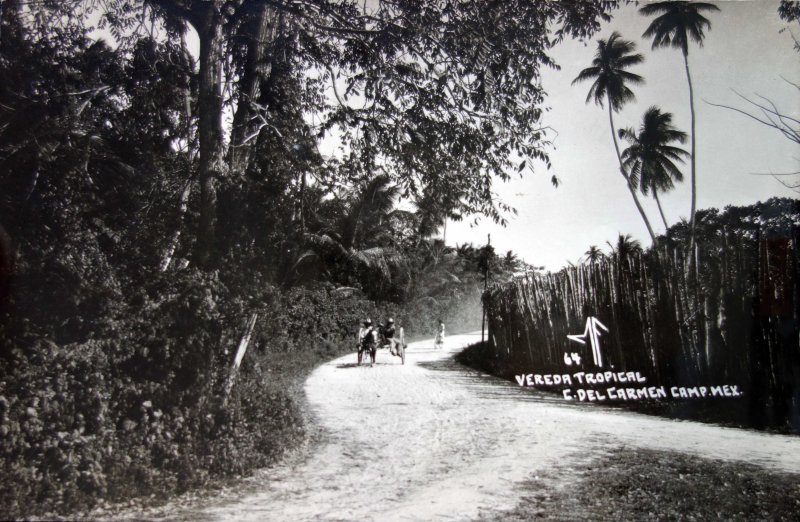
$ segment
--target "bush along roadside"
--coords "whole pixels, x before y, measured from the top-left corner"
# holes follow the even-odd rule
[[[97,319],[89,330],[103,334],[72,342],[57,342],[26,324],[4,323],[4,356],[0,361],[0,513],[9,519],[78,513],[103,503],[113,503],[154,494],[160,499],[228,477],[243,475],[275,461],[304,440],[301,384],[313,368],[324,361],[354,350],[356,328],[365,317],[382,318],[392,316],[407,327],[407,336],[424,335],[434,328],[437,316],[450,320],[447,310],[434,304],[415,308],[370,301],[357,292],[344,291],[329,284],[280,290],[256,280],[223,282],[216,274],[184,271],[140,285],[124,305]],[[253,314],[258,314],[245,355],[232,386],[228,386],[233,358]]]

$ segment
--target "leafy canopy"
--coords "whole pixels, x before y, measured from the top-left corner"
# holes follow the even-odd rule
[[[509,169],[524,170],[538,160],[548,165],[546,128],[541,122],[545,94],[539,82],[541,66],[556,66],[547,54],[550,47],[565,37],[590,37],[619,2],[560,2],[497,1],[379,2],[343,1],[213,2],[225,36],[225,55],[232,57],[225,77],[231,79],[228,104],[238,101],[248,55],[243,49],[248,40],[241,28],[252,23],[252,14],[265,5],[273,12],[278,34],[287,39],[285,67],[289,69],[301,96],[284,102],[295,104],[304,122],[310,122],[316,140],[331,140],[339,145],[338,159],[351,166],[351,172],[362,181],[384,171],[397,183],[405,197],[417,200],[430,186],[441,192],[462,192],[462,197],[447,202],[443,213],[482,214],[498,222],[510,208],[494,197],[493,180],[509,180]],[[196,28],[204,23],[199,16],[203,4],[174,0],[150,0],[143,2],[104,2],[104,21],[122,33],[136,28],[143,6],[151,6],[168,28],[188,23]],[[261,133],[276,133],[267,117]],[[276,58],[268,48],[267,61]]]

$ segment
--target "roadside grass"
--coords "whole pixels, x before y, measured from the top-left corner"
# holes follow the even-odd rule
[[[717,461],[665,451],[645,450],[620,447],[612,450],[577,469],[552,469],[525,483],[522,500],[513,510],[505,512],[484,512],[478,520],[485,521],[555,520],[560,521],[616,521],[707,520],[750,521],[755,520],[800,521],[800,475],[777,472],[742,463]],[[556,486],[544,486],[549,483],[561,484]]]
[[[525,483],[522,500],[516,508],[507,512],[485,512],[478,520],[487,521],[555,520],[560,521],[616,521],[707,520],[750,521],[755,520],[800,521],[800,475],[777,472],[748,464],[719,461],[664,451],[634,449],[621,447],[612,449],[578,468],[550,469]],[[465,349],[456,358],[461,364],[507,379],[512,379],[513,371],[502,366],[487,344],[478,343]],[[658,405],[613,404],[641,412],[670,417],[669,409]]]

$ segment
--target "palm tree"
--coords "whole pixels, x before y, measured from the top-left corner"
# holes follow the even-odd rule
[[[391,245],[391,235],[386,229],[386,224],[393,210],[400,189],[392,184],[388,176],[377,176],[345,193],[336,205],[339,209],[339,216],[329,224],[324,223],[316,230],[303,233],[301,239],[302,248],[293,259],[288,275],[290,281],[305,267],[312,265],[320,266],[333,279],[345,282],[356,278],[366,287],[373,287],[374,293],[398,284],[398,280],[407,279],[408,271],[408,259]],[[322,201],[316,206],[323,206]]]
[[[463,205],[461,201],[464,196],[464,192],[459,190],[444,192],[438,190],[434,187],[427,187],[420,198],[414,203],[419,222],[418,233],[421,238],[431,237],[442,230],[442,240],[446,241],[447,224],[449,220],[461,220],[462,216],[461,209]]]
[[[598,262],[605,257],[604,253],[595,245],[591,245],[587,251],[583,254],[586,256],[586,260],[593,264]]]
[[[414,272],[415,276],[412,282],[412,287],[409,294],[424,299],[433,298],[435,302],[448,295],[453,289],[453,285],[461,285],[465,280],[465,275],[475,275],[467,273],[463,260],[457,256],[454,249],[448,246],[438,237],[424,240],[418,244],[416,253],[411,255],[412,260],[415,261]]]
[[[659,191],[664,192],[674,189],[674,181],[683,181],[683,174],[673,161],[683,162],[683,158],[689,156],[689,152],[669,144],[673,142],[685,143],[688,135],[672,126],[672,113],[662,113],[658,107],[652,106],[645,112],[638,135],[630,128],[619,130],[619,136],[632,144],[621,153],[624,164],[629,173],[631,182],[634,186],[638,185],[645,196],[651,189],[666,230],[669,228],[658,195]]]
[[[629,67],[641,63],[644,59],[641,54],[633,54],[635,47],[634,43],[621,38],[620,34],[614,31],[607,40],[600,39],[591,67],[583,69],[573,81],[573,85],[581,81],[594,79],[586,99],[586,103],[593,99],[597,105],[603,106],[604,101],[608,104],[609,119],[615,149],[620,166],[620,171],[630,191],[636,205],[644,221],[651,238],[655,243],[655,234],[636,194],[635,188],[630,184],[628,175],[625,170],[621,156],[613,119],[613,113],[619,111],[624,104],[635,99],[635,95],[626,84],[640,84],[644,82],[643,77],[624,70]]]
[[[388,175],[379,175],[364,183],[355,187],[345,197],[345,212],[340,220],[338,228],[342,235],[341,237],[343,245],[347,248],[362,247],[365,243],[372,242],[385,232],[385,224],[395,205],[395,201],[399,195],[401,189],[392,183]]]
[[[516,272],[520,270],[524,265],[523,261],[511,250],[508,250],[505,255],[502,259],[502,267],[505,271],[512,272]]]
[[[611,256],[616,258],[619,260],[623,260],[634,254],[641,254],[643,250],[639,241],[632,238],[630,234],[624,234],[626,235],[619,234],[617,239],[616,246],[607,241],[606,243],[611,247]]]
[[[691,207],[690,216],[691,242],[693,247],[695,239],[696,187],[696,159],[695,118],[693,88],[688,61],[688,45],[690,39],[702,46],[704,35],[704,29],[711,27],[710,21],[700,13],[704,11],[720,11],[717,6],[710,3],[682,1],[664,1],[659,3],[649,4],[639,9],[640,13],[647,16],[658,15],[643,34],[643,37],[653,37],[652,48],[665,47],[680,48],[683,54],[685,67],[689,89],[689,95],[691,118]]]

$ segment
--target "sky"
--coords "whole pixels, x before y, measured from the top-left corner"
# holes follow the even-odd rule
[[[590,42],[566,41],[551,52],[562,70],[545,70],[541,82],[548,93],[545,123],[557,131],[550,153],[551,171],[538,164],[534,171],[495,187],[500,198],[517,209],[505,229],[484,219],[475,227],[466,222],[448,222],[446,234],[447,244],[485,243],[488,233],[498,253],[511,249],[530,264],[556,270],[581,258],[590,245],[597,245],[607,251],[619,233],[631,235],[647,246],[651,240],[623,179],[613,147],[607,110],[585,101],[591,82],[570,85],[581,69],[589,66],[596,48],[596,40],[617,31],[626,39],[635,42],[646,61],[630,70],[646,78],[644,84],[634,88],[637,99],[615,115],[615,127],[639,127],[644,110],[653,105],[673,114],[673,125],[688,133],[690,128],[688,90],[682,54],[676,49],[651,49],[651,42],[641,38],[651,19],[639,15],[635,5],[614,12],[614,18]],[[752,204],[775,196],[798,197],[770,176],[760,176],[753,173],[800,171],[800,147],[773,130],[732,111],[712,106],[708,102],[747,108],[732,89],[752,99],[756,93],[770,99],[785,113],[800,118],[800,92],[780,77],[800,84],[800,53],[793,50],[794,41],[788,31],[779,32],[788,25],[777,16],[778,1],[756,0],[714,2],[722,10],[706,14],[712,25],[702,48],[690,46],[689,61],[695,93],[697,156],[697,208]],[[660,196],[669,225],[689,216],[691,198],[689,162],[683,168],[685,181],[669,193]],[[639,196],[657,235],[664,229],[653,199]],[[553,172],[562,181],[557,189],[549,181]],[[800,25],[793,32],[800,40]]]
[[[645,246],[651,243],[645,225],[620,174],[606,109],[585,101],[591,82],[570,85],[579,72],[590,65],[598,40],[618,31],[624,38],[635,42],[646,61],[630,70],[646,78],[644,84],[634,88],[637,99],[615,115],[615,127],[639,127],[642,114],[653,104],[673,114],[673,125],[688,133],[690,128],[687,80],[681,53],[673,49],[651,50],[651,42],[641,38],[651,19],[639,15],[637,5],[629,5],[613,12],[613,20],[589,41],[566,40],[550,51],[561,70],[543,69],[542,82],[548,94],[544,104],[549,107],[543,123],[558,132],[550,136],[555,146],[548,151],[552,166],[549,172],[541,162],[520,176],[512,173],[512,181],[494,184],[498,197],[518,210],[518,215],[507,215],[507,227],[501,227],[484,218],[475,226],[471,217],[461,222],[448,221],[445,240],[450,246],[463,243],[484,244],[489,234],[497,252],[512,250],[531,265],[553,270],[578,261],[591,244],[607,251],[619,233],[630,234]],[[781,77],[800,85],[800,57],[786,23],[777,16],[779,0],[711,0],[721,11],[706,13],[712,25],[701,48],[691,44],[689,58],[695,95],[697,155],[697,207],[702,208],[752,204],[775,196],[794,197],[798,195],[771,177],[756,174],[800,171],[800,147],[776,131],[732,111],[712,106],[705,102],[748,108],[732,89],[753,100],[757,94],[772,100],[784,113],[800,118],[800,92]],[[689,216],[691,198],[689,162],[683,166],[684,182],[660,197],[669,225]],[[656,235],[664,230],[654,199],[639,195]],[[188,43],[195,56],[199,47],[195,33],[189,33]],[[550,181],[552,173],[559,177],[560,187],[554,188]],[[321,148],[334,150],[338,145],[333,139]],[[795,24],[794,35],[800,40],[800,25]],[[110,40],[111,36],[102,30],[96,34]]]

